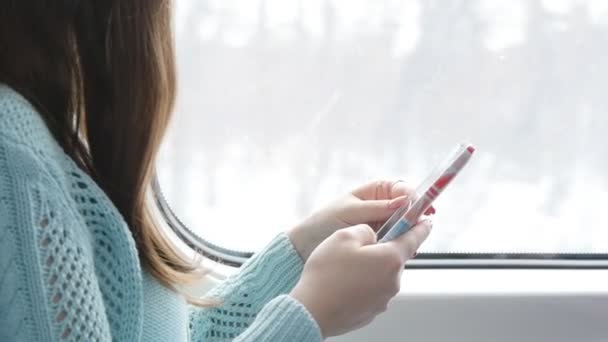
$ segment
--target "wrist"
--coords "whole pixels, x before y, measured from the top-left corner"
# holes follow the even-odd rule
[[[308,312],[313,318],[317,324],[321,332],[321,334],[325,339],[327,336],[327,322],[328,324],[327,315],[323,314],[322,306],[319,306],[314,299],[314,297],[309,294],[309,292],[304,289],[298,284],[291,292],[289,295],[294,299],[304,306]]]
[[[306,230],[299,226],[297,226],[286,232],[286,233],[292,244],[303,261],[306,262],[308,258],[316,246],[309,235]]]
[[[287,234],[296,249],[305,263],[310,255],[317,247],[320,244],[334,232],[340,225],[333,222],[331,218],[328,218],[328,214],[315,214],[289,230]]]

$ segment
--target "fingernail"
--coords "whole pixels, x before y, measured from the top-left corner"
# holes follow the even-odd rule
[[[396,209],[404,205],[407,201],[407,196],[403,195],[405,196],[398,197],[394,199],[389,202],[389,209]]]

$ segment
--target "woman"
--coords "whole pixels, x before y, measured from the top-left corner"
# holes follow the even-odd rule
[[[0,341],[186,341],[317,341],[361,327],[381,312],[398,290],[400,274],[406,260],[412,257],[431,229],[427,220],[391,243],[375,244],[374,226],[407,201],[411,192],[400,182],[376,182],[365,185],[276,238],[232,276],[211,291],[207,302],[189,298],[180,290],[191,281],[201,278],[195,266],[172,246],[150,214],[154,208],[147,196],[158,149],[171,113],[176,88],[169,0],[118,0],[110,1],[74,0],[6,0],[0,8],[0,266]]]

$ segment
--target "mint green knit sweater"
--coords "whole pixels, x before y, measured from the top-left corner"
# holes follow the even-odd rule
[[[162,286],[141,268],[133,239],[121,215],[98,186],[67,156],[53,138],[35,109],[22,97],[7,86],[0,85],[0,341],[188,341],[321,341],[322,337],[315,321],[301,304],[287,295],[299,278],[303,266],[302,261],[285,234],[280,235],[267,247],[242,266],[239,273],[229,278],[211,291],[211,295],[222,300],[221,306],[209,309],[189,307],[182,297]]]

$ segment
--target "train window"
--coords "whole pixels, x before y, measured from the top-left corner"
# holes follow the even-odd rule
[[[470,1],[368,0],[179,0],[175,20],[179,79],[177,109],[158,163],[159,201],[191,238],[201,238],[217,250],[243,257],[265,245],[275,234],[299,222],[318,207],[365,181],[376,178],[405,179],[415,186],[454,144],[468,140],[478,145],[478,152],[453,187],[438,199],[434,233],[424,245],[421,259],[460,258],[468,262],[478,257],[510,261],[525,258],[589,260],[602,259],[608,255],[608,216],[604,212],[608,198],[608,144],[605,137],[608,130],[608,67],[606,63],[608,28],[608,4],[600,0],[557,1],[489,0]]]

